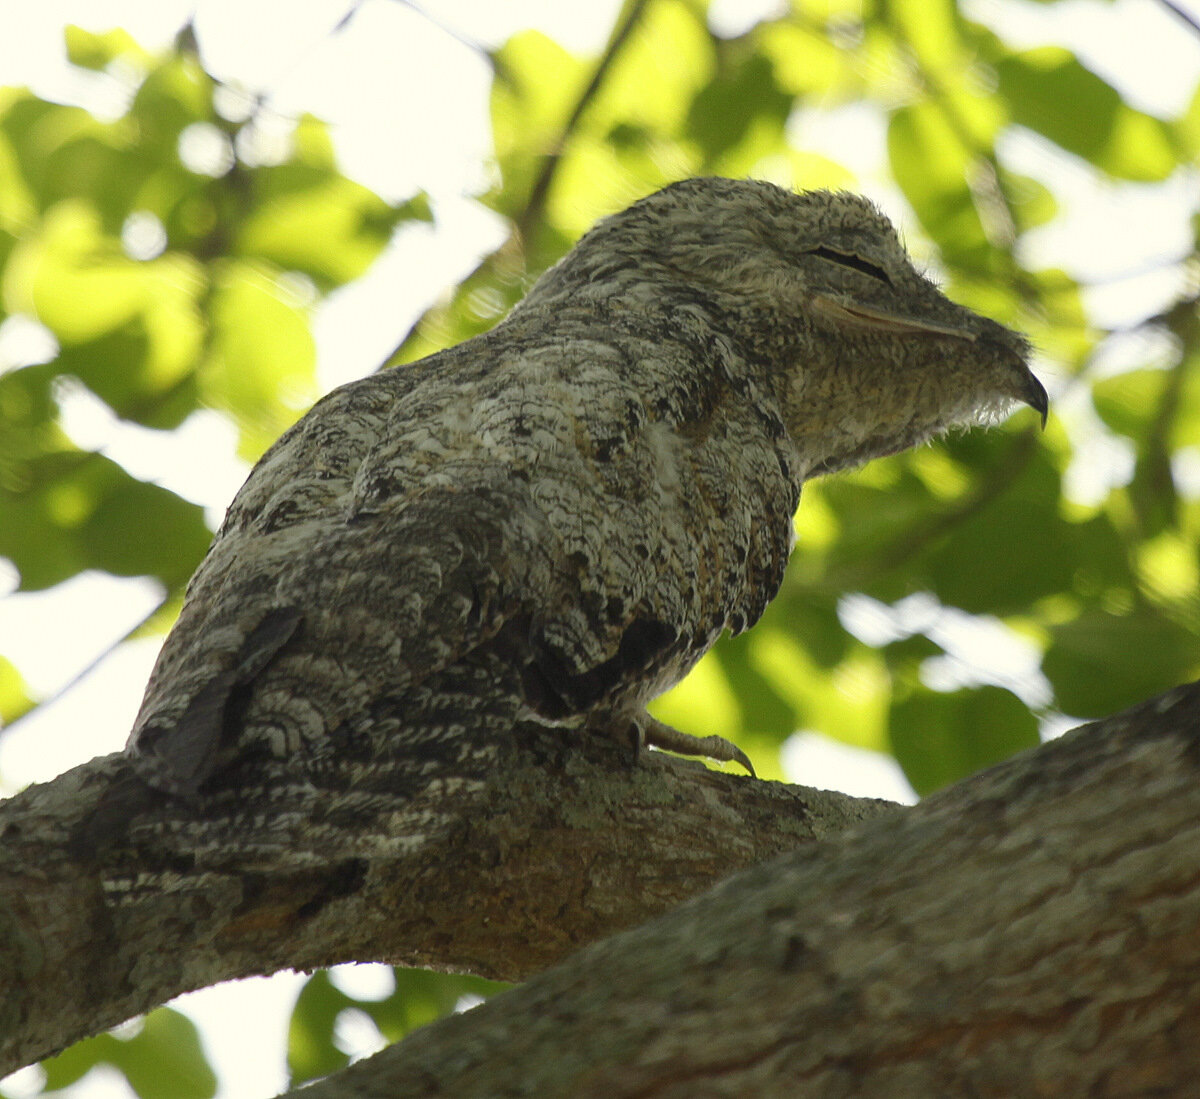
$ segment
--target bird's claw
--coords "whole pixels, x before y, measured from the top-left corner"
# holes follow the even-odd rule
[[[641,715],[633,724],[632,743],[635,762],[646,745],[685,756],[709,758],[721,762],[735,762],[743,766],[752,777],[757,777],[753,764],[745,752],[725,738],[715,735],[700,737],[682,732],[648,715]]]

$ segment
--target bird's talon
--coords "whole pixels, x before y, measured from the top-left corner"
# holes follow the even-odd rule
[[[634,723],[638,731],[637,740],[640,745],[647,745],[685,756],[707,758],[720,762],[736,762],[745,768],[751,777],[758,777],[751,761],[744,751],[728,740],[719,736],[698,737],[683,732],[647,716],[640,722]]]

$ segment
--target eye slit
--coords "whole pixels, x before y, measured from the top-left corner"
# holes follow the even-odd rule
[[[817,246],[808,253],[838,264],[855,269],[869,276],[891,285],[891,281],[886,272],[880,267],[856,255],[836,251],[823,246]]]

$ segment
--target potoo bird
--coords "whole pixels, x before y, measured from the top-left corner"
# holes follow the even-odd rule
[[[890,222],[865,199],[848,193],[792,193],[765,182],[706,178],[677,182],[595,225],[493,331],[421,361],[383,371],[334,390],[277,441],[251,472],[188,588],[181,614],[154,668],[128,747],[146,783],[183,796],[218,788],[255,760],[288,760],[314,776],[337,768],[380,777],[399,759],[410,778],[428,761],[453,758],[468,737],[501,737],[518,722],[620,731],[635,743],[750,763],[720,737],[690,738],[649,718],[645,703],[680,680],[725,629],[736,634],[754,624],[779,588],[793,543],[793,517],[804,481],[912,447],[952,427],[994,420],[1022,401],[1046,416],[1047,394],[1028,368],[1028,345],[1021,336],[948,300],[909,260]]]

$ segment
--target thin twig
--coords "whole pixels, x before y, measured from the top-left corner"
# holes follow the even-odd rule
[[[509,250],[517,240],[527,238],[542,214],[568,141],[577,128],[586,110],[593,100],[649,4],[649,0],[633,0],[624,18],[618,22],[589,82],[582,92],[552,146],[552,151],[545,156],[522,211],[514,219],[512,231],[501,245],[482,259],[470,273],[462,279],[460,285],[467,283],[494,264],[499,256]],[[425,310],[412,324],[396,346],[383,360],[381,366],[395,362],[438,306],[434,305]]]
[[[490,63],[492,59],[490,51],[479,42],[467,37],[448,24],[439,19],[413,0],[394,0],[413,11],[424,19],[432,26],[463,46],[482,57]]]
[[[24,712],[0,729],[0,737],[10,733],[35,713],[59,700],[72,690],[104,661],[141,629],[158,613],[171,597],[170,593],[154,605],[151,610],[119,637],[73,674],[71,678],[48,695],[40,699]]]
[[[1158,0],[1162,5],[1196,33],[1200,35],[1200,21],[1174,0]]]
[[[633,0],[624,19],[616,27],[594,71],[591,79],[580,95],[551,150],[543,159],[541,168],[528,197],[525,208],[517,222],[517,232],[521,238],[527,238],[541,215],[559,167],[563,152],[589,106],[602,86],[605,79],[648,5],[649,0]]]

